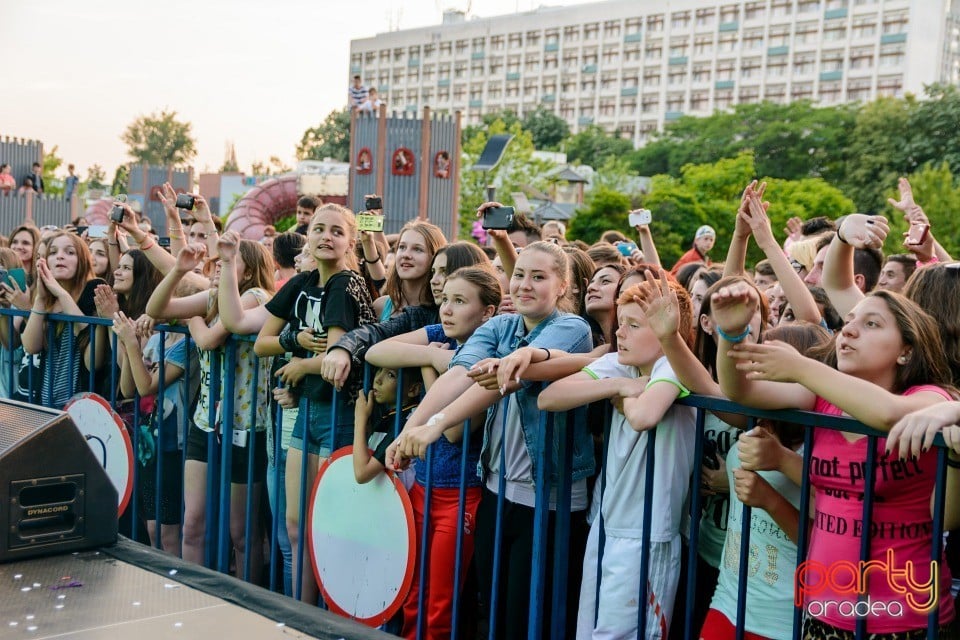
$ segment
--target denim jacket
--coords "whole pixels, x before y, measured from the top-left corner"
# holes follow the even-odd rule
[[[490,357],[501,358],[524,346],[563,350],[569,353],[587,353],[593,348],[589,325],[579,316],[555,311],[527,334],[522,317],[516,314],[496,316],[480,326],[455,355],[448,366],[462,366],[468,369],[481,360]],[[540,382],[521,381],[522,386],[515,394],[520,410],[521,425],[527,450],[535,473],[543,447],[537,398],[543,386]],[[593,444],[586,423],[573,423],[574,439],[572,479],[576,481],[586,478],[594,472]],[[551,483],[558,482],[560,430],[556,429],[551,449],[553,458]],[[500,427],[492,424],[496,411],[490,408],[483,439],[483,454],[488,450],[490,429]]]

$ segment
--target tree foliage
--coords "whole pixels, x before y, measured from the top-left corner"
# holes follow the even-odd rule
[[[350,138],[350,111],[347,107],[330,112],[323,121],[317,126],[306,130],[296,148],[296,156],[298,160],[321,160],[328,158],[343,162],[349,162]]]
[[[599,239],[603,232],[610,229],[619,230],[625,230],[628,225],[627,217],[632,205],[629,197],[617,191],[604,186],[599,186],[592,191],[585,204],[585,208],[578,211],[568,226],[568,239],[579,239],[591,244]]]
[[[460,174],[459,239],[469,239],[478,206],[486,200],[485,187],[490,183],[497,187],[498,199],[506,204],[510,203],[509,194],[517,191],[525,185],[541,190],[546,188],[544,175],[551,167],[551,163],[532,158],[534,147],[530,133],[522,129],[520,122],[516,121],[508,127],[502,120],[496,120],[485,130],[478,131],[462,145],[462,165],[464,169]],[[515,136],[507,146],[501,161],[492,171],[484,173],[469,170],[477,161],[489,137],[502,133],[510,133]]]
[[[594,167],[601,167],[610,157],[621,157],[633,151],[633,145],[631,141],[609,135],[597,125],[590,125],[567,139],[562,148],[566,152],[568,162],[584,164]]]
[[[106,187],[106,173],[102,166],[98,164],[93,164],[88,169],[87,184],[89,189],[102,189]]]
[[[562,141],[569,136],[569,128],[566,121],[540,104],[535,110],[527,112],[524,116],[522,123],[523,128],[531,134],[534,146],[537,150],[551,150],[559,148]]]
[[[138,163],[161,166],[174,166],[186,164],[196,156],[196,143],[191,133],[192,125],[188,122],[177,121],[177,112],[164,110],[159,113],[153,113],[147,116],[140,116],[129,125],[120,138],[128,145],[128,154]]]
[[[54,145],[50,151],[44,154],[42,164],[41,174],[45,187],[45,193],[49,195],[55,195],[59,196],[64,194],[64,184],[62,180],[57,178],[55,174],[57,170],[63,163],[63,159],[58,156],[58,146]]]

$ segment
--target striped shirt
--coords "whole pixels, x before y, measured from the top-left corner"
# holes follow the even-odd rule
[[[349,88],[349,93],[352,107],[358,107],[366,101],[368,96],[368,89],[362,85],[358,88],[352,85]]]

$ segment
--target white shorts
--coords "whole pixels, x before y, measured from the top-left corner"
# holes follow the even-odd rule
[[[596,606],[599,524],[597,520],[591,528],[585,552],[577,628],[577,640],[637,638],[638,602],[640,587],[640,563],[642,544],[641,538],[622,538],[606,535],[599,598],[599,610]],[[662,640],[667,637],[674,605],[680,573],[681,539],[678,534],[672,542],[650,542],[649,567],[647,589],[647,628],[643,638]]]

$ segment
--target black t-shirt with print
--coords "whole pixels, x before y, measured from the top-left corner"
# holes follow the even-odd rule
[[[375,320],[370,296],[360,275],[355,272],[347,270],[339,272],[330,277],[324,287],[319,284],[319,271],[313,271],[296,275],[287,282],[266,305],[267,311],[273,315],[287,320],[296,331],[313,327],[321,336],[325,336],[331,327],[337,327],[347,332]],[[311,397],[318,398],[320,393],[327,394],[329,389],[321,391],[321,386],[326,385],[318,375],[308,375],[303,384],[304,392]],[[308,357],[312,355],[298,346],[293,355],[300,357]]]

